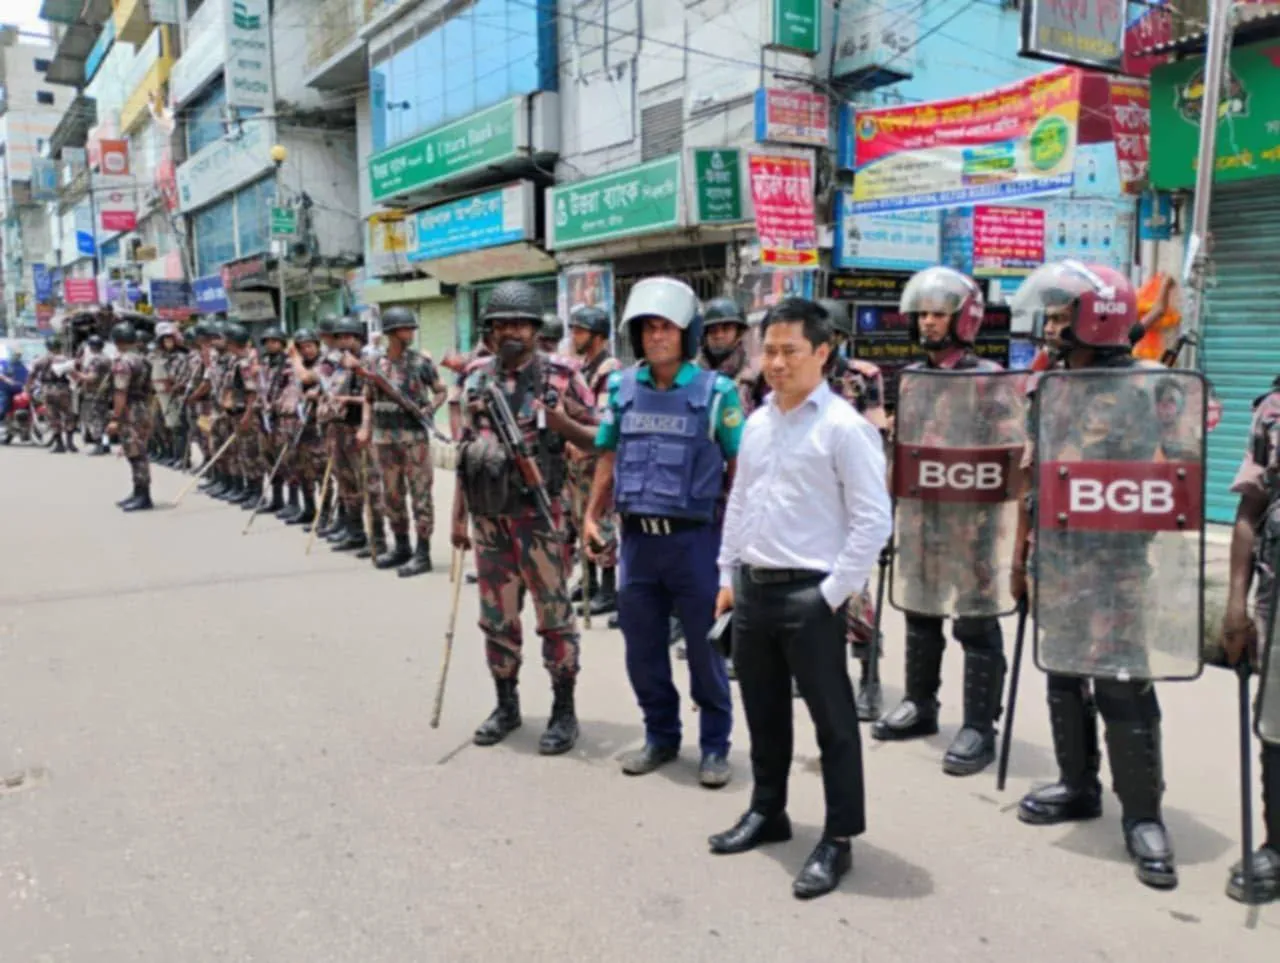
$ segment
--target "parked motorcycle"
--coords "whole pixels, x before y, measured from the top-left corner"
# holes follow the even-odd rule
[[[3,435],[0,439],[0,444],[9,445],[16,438],[21,441],[43,447],[49,446],[53,440],[46,409],[43,404],[33,404],[27,392],[23,391],[14,396],[2,425]]]

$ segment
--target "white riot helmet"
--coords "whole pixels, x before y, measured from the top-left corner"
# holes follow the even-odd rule
[[[629,292],[621,324],[627,328],[634,354],[638,358],[643,358],[642,324],[632,322],[642,322],[645,318],[654,317],[665,319],[683,330],[683,356],[688,360],[696,357],[701,337],[702,321],[699,301],[693,289],[683,281],[668,277],[654,277],[637,282]]]
[[[168,336],[172,337],[177,335],[177,327],[173,322],[165,321],[161,321],[155,327],[155,337],[157,341],[164,337]]]

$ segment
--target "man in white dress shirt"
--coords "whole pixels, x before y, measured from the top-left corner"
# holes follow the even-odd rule
[[[793,883],[794,896],[807,899],[832,891],[851,866],[850,839],[865,831],[865,806],[860,736],[845,650],[843,605],[864,584],[891,530],[891,507],[885,481],[885,461],[879,432],[829,387],[823,375],[832,337],[831,319],[816,302],[788,298],[773,308],[762,322],[763,372],[773,393],[747,421],[735,480],[728,503],[719,558],[721,585],[716,615],[732,609],[734,658],[750,734],[754,789],[750,807],[732,828],[709,839],[712,853],[731,854],[792,838],[785,806],[793,746],[791,679],[793,675],[817,730],[827,811],[823,836]]]

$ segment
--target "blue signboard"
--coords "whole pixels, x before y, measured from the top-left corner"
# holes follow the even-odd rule
[[[966,274],[973,274],[973,217],[972,208],[963,207],[944,211],[941,217],[940,263]]]
[[[150,301],[155,311],[188,309],[192,307],[191,289],[186,281],[175,280],[150,279]]]
[[[919,270],[937,263],[939,248],[939,215],[937,211],[904,211],[864,214],[853,214],[851,192],[841,191],[837,195],[832,260],[835,268],[868,268],[886,270]]]
[[[115,38],[115,27],[114,20],[108,16],[102,30],[84,62],[84,81],[86,85],[91,81],[99,69]]]
[[[76,243],[77,251],[80,255],[87,256],[92,256],[95,252],[95,242],[92,232],[87,230],[76,230]]]
[[[417,249],[408,254],[409,261],[423,261],[522,241],[529,238],[531,185],[522,183],[429,208],[418,212],[416,219]]]
[[[1140,239],[1154,241],[1171,239],[1174,216],[1174,208],[1172,196],[1165,192],[1147,193],[1142,195],[1139,201]]]
[[[53,279],[45,263],[33,263],[32,269],[35,298],[36,302],[42,304],[51,304],[55,301]]]
[[[192,283],[192,289],[196,308],[200,313],[207,314],[229,311],[229,304],[220,273],[197,278]]]

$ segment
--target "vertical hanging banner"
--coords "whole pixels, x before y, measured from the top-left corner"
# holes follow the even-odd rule
[[[807,155],[752,153],[749,157],[750,186],[755,210],[755,224],[761,250],[761,263],[770,267],[809,268],[818,265],[817,234],[814,199],[814,165],[812,157]]]
[[[270,10],[268,0],[225,0],[225,25],[227,52],[225,71],[225,83],[228,107],[255,108],[269,112],[273,107]]]
[[[99,170],[103,175],[125,177],[130,174],[129,144],[127,140],[121,139],[103,139],[98,142],[98,164]]]
[[[1142,193],[1149,171],[1150,107],[1151,102],[1149,81],[1112,77],[1110,81],[1110,99],[1111,121],[1118,166],[1121,190],[1126,194],[1137,195]]]
[[[942,208],[1058,192],[1072,187],[1080,108],[1081,74],[1077,69],[1062,67],[975,96],[897,107],[857,111],[853,135],[855,160],[854,213],[871,213],[889,210]]]

